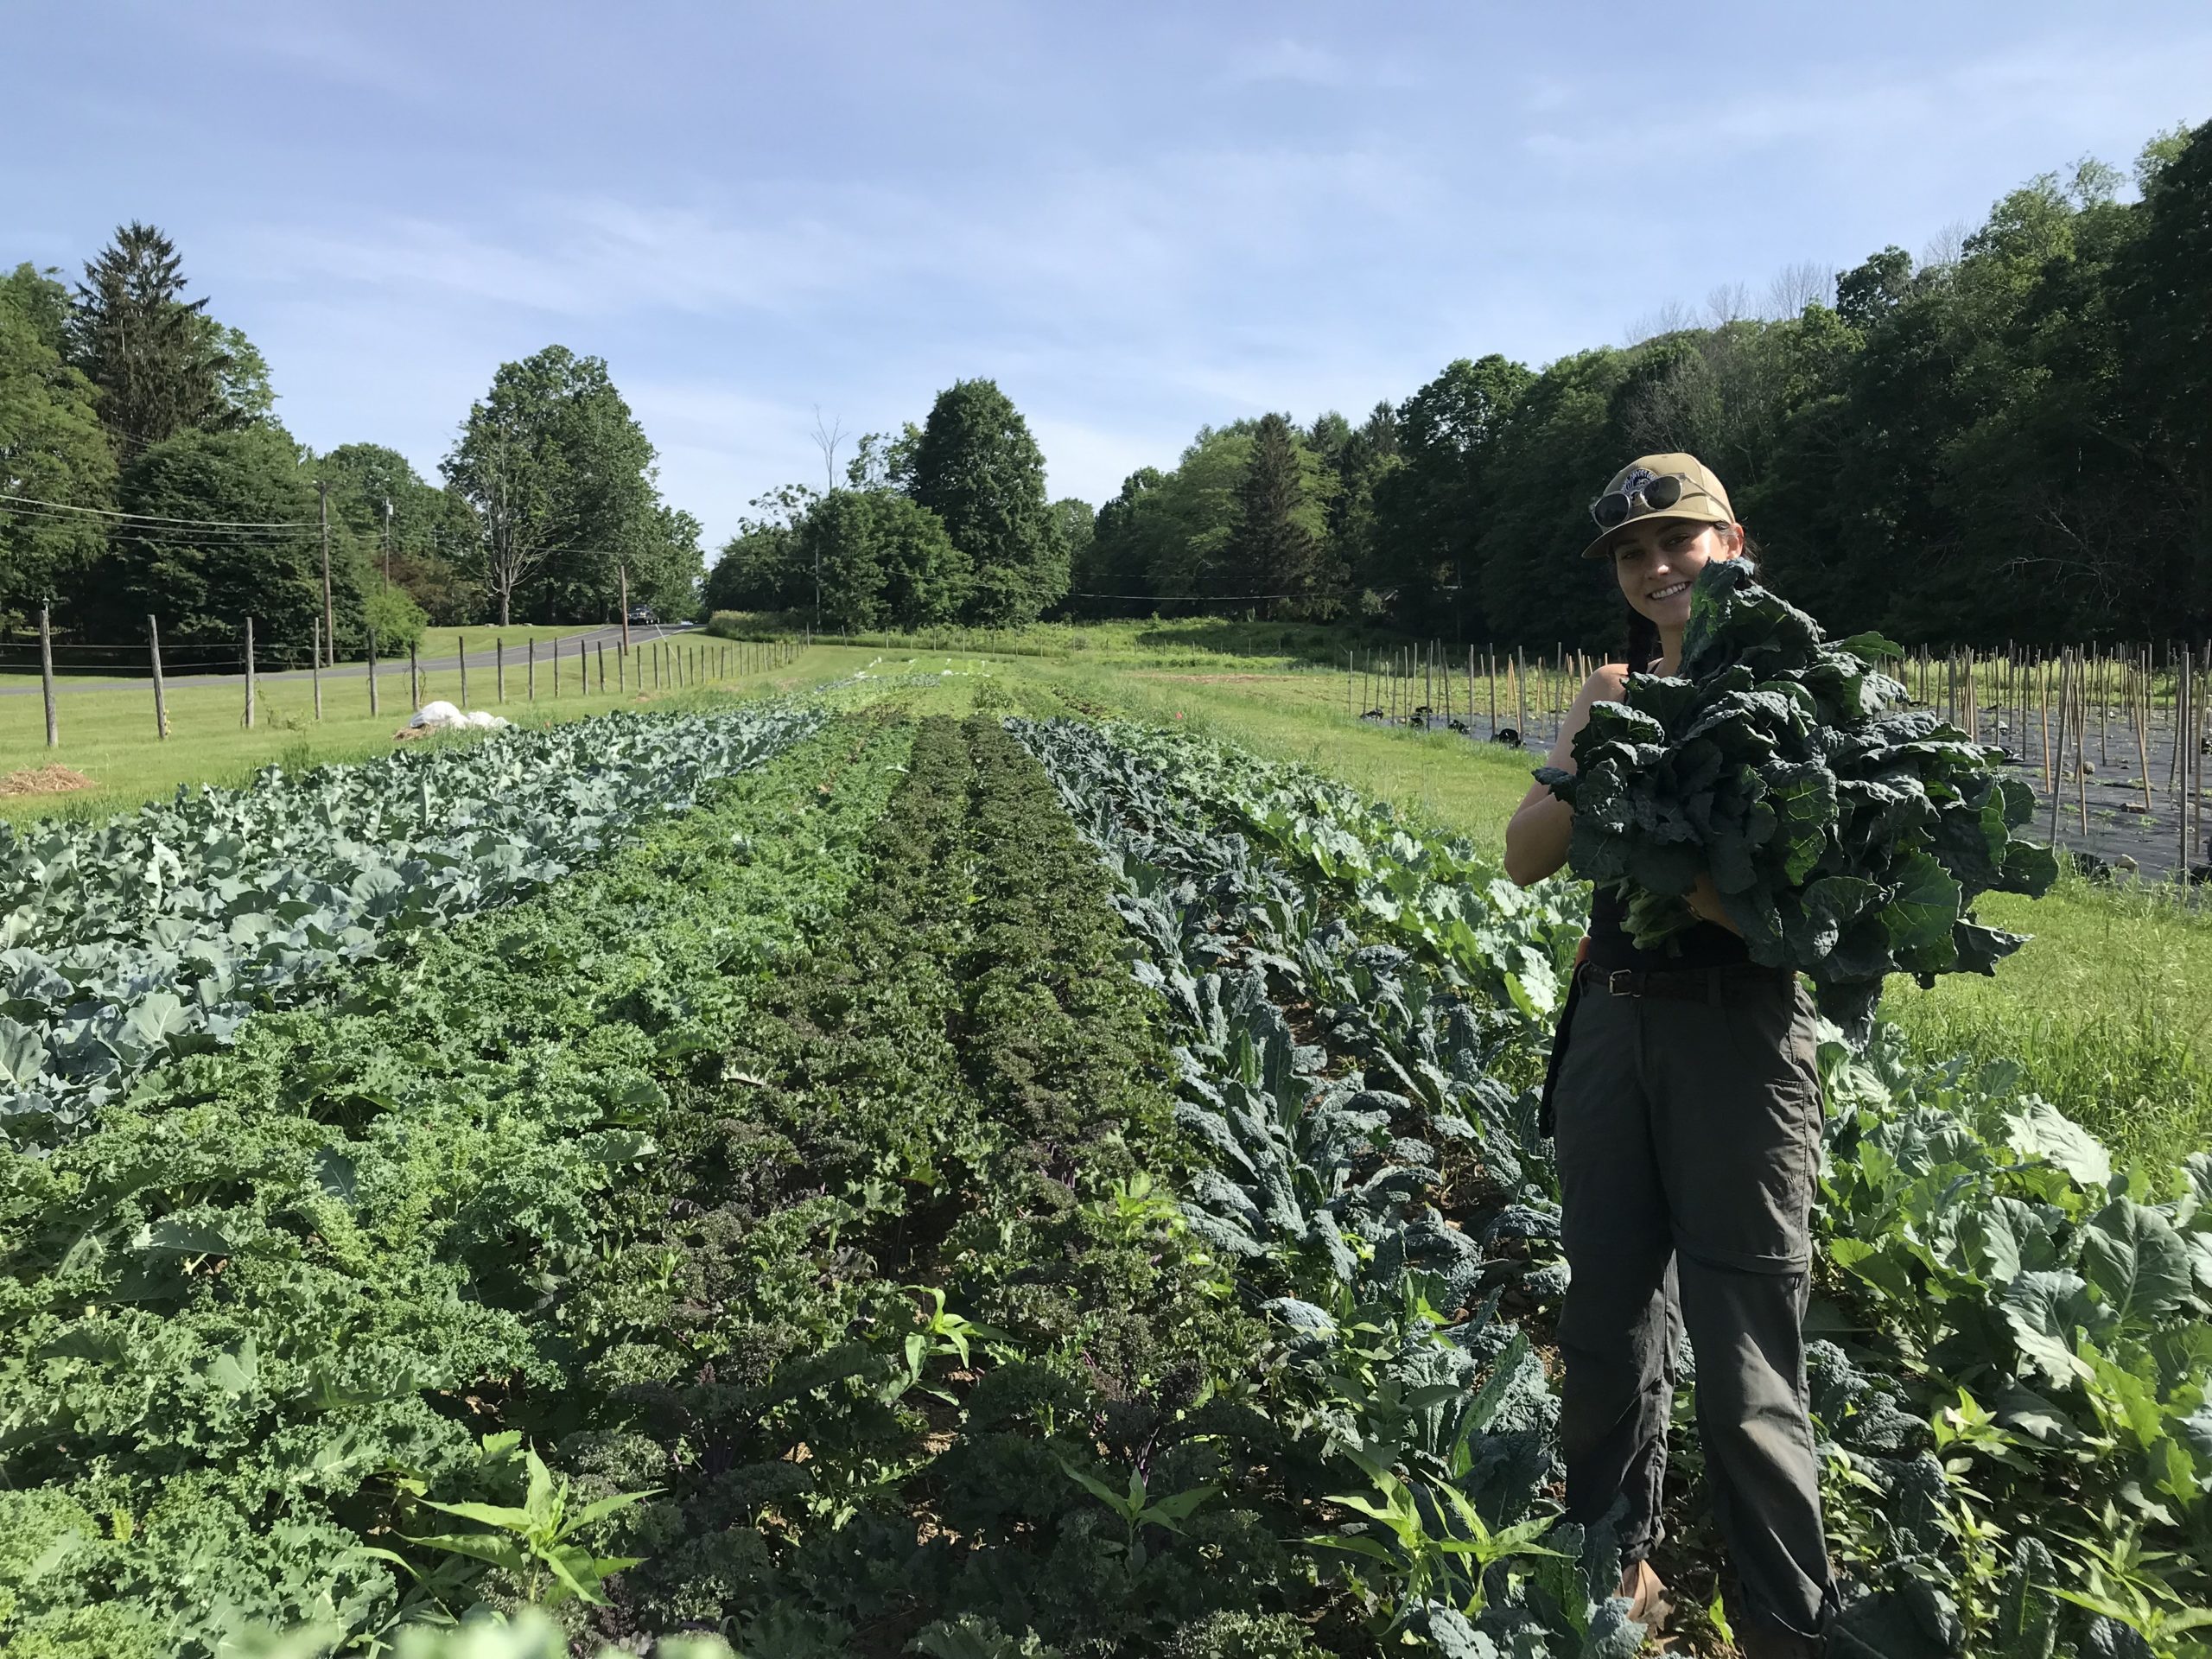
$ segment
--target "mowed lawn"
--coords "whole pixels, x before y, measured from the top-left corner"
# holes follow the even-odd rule
[[[424,660],[455,656],[459,641],[465,639],[468,654],[491,651],[498,640],[515,661],[523,660],[534,643],[543,661],[553,645],[613,625],[587,624],[488,626],[429,629],[421,642],[417,655]],[[242,641],[219,647],[168,645],[164,651],[164,671],[173,683],[200,674],[242,672]],[[65,686],[72,680],[100,681],[143,678],[148,674],[144,658],[125,667],[109,664],[79,664],[76,652],[65,642],[54,649],[56,678]],[[10,641],[0,649],[0,688],[36,687],[41,684],[36,639]],[[280,665],[265,639],[257,644],[257,667],[268,673]],[[655,628],[640,625],[632,628],[633,645],[641,645],[658,637]],[[341,658],[340,666],[365,663],[365,652]],[[387,651],[379,659],[387,670],[395,659]],[[404,651],[396,660],[404,673],[406,661]]]
[[[171,689],[168,699],[171,736],[157,739],[150,690],[73,692],[60,700],[60,745],[45,747],[41,702],[36,696],[0,698],[0,817],[21,820],[55,812],[74,817],[101,816],[172,793],[180,784],[241,785],[262,766],[358,760],[391,749],[412,711],[404,663],[379,677],[379,709],[371,714],[366,677],[324,678],[321,718],[315,715],[312,683],[305,679],[263,680],[257,688],[256,727],[244,728],[244,691],[238,685]],[[690,696],[801,690],[849,673],[874,652],[823,646],[790,664],[680,689],[665,682],[655,688],[648,664],[643,690],[634,682],[618,690],[614,652],[607,652],[607,690],[600,692],[595,653],[588,691],[577,685],[573,656],[563,665],[557,697],[549,663],[540,658],[535,700],[529,697],[526,670],[510,664],[503,701],[492,669],[470,667],[467,704],[523,724],[578,719],[620,707],[670,706]],[[460,673],[449,670],[423,674],[423,698],[461,702]],[[42,780],[20,775],[61,766],[89,780],[89,785],[65,791],[34,786]]]

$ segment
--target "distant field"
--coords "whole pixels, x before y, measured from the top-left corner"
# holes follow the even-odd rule
[[[496,639],[511,651],[526,651],[530,644],[568,639],[611,626],[604,623],[434,628],[425,635],[417,653],[424,659],[454,656],[457,638],[465,638],[469,655],[492,649]],[[242,646],[225,647],[219,656],[211,648],[173,645],[164,649],[165,677],[176,682],[215,672],[242,672]],[[64,647],[55,650],[56,681],[146,678],[149,671],[145,661],[81,664],[76,660],[80,654]],[[37,641],[13,640],[0,649],[0,689],[40,685],[41,677],[37,664]],[[276,672],[283,660],[257,643],[256,664],[264,671]],[[365,652],[340,658],[340,667],[366,663]],[[652,639],[656,632],[648,626],[633,629],[634,638]],[[0,722],[8,719],[4,698],[0,700]],[[388,665],[392,659],[387,652],[380,660]]]
[[[289,678],[260,683],[255,730],[243,728],[243,690],[236,684],[172,688],[167,699],[172,734],[165,742],[156,736],[150,692],[141,690],[77,692],[60,702],[60,747],[45,747],[40,698],[0,698],[0,776],[54,765],[89,778],[90,788],[0,795],[0,817],[24,819],[48,812],[96,816],[170,793],[180,783],[238,783],[272,761],[293,765],[362,757],[390,747],[411,712],[404,664],[379,676],[379,713],[371,715],[366,676],[325,679],[322,719],[315,719],[311,682]],[[557,699],[550,665],[540,661],[537,700],[527,698],[525,675],[511,666],[502,702],[490,670],[470,668],[468,704],[529,724],[574,719],[644,701],[663,702],[690,694],[670,685],[614,689],[615,664],[609,652],[607,691],[598,691],[595,653],[591,690],[579,695],[572,658],[563,664]],[[847,672],[868,654],[824,647],[784,668],[736,676],[721,685],[746,695],[770,686],[798,688]],[[424,699],[461,700],[461,674],[449,669],[423,675]]]

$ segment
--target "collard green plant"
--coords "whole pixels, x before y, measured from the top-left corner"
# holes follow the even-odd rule
[[[1863,1040],[1886,974],[1990,973],[2024,938],[1976,922],[1971,907],[1984,891],[2041,894],[2056,874],[2050,849],[2018,837],[2033,809],[2031,791],[2000,772],[2001,752],[1975,744],[1932,710],[1904,708],[1904,690],[1878,666],[1897,649],[1873,634],[1828,643],[1814,620],[1758,583],[1752,566],[1741,560],[1709,563],[1698,577],[1678,675],[1630,675],[1621,702],[1597,703],[1574,744],[1575,770],[1539,767],[1535,777],[1575,809],[1569,859],[1575,874],[1626,895],[1631,934],[1643,947],[1660,947],[1694,921],[1686,897],[1707,873],[1755,962],[1808,974],[1823,1013]]]

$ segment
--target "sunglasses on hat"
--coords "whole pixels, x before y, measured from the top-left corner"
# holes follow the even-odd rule
[[[1687,493],[1703,493],[1701,486],[1681,473],[1659,475],[1638,468],[1630,473],[1618,488],[1604,494],[1591,504],[1590,512],[1600,531],[1609,531],[1626,522],[1638,510],[1648,512],[1667,510],[1677,505]]]

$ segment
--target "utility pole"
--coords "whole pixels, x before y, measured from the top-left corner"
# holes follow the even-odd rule
[[[319,478],[317,481],[323,598],[323,650],[328,653],[327,660],[334,666],[335,632],[329,556],[327,485]]]

